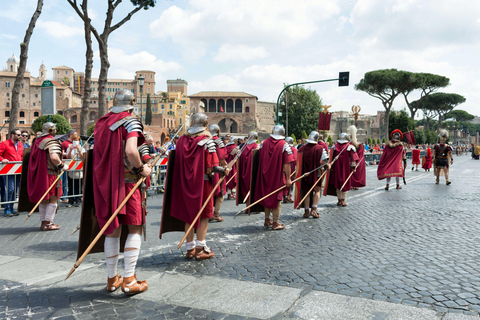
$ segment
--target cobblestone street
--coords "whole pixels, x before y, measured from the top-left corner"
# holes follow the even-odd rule
[[[1,292],[0,319],[46,318],[63,319],[205,319],[468,319],[478,317],[480,312],[480,259],[477,252],[480,245],[480,187],[480,163],[465,155],[456,158],[450,174],[451,185],[446,186],[444,176],[437,186],[432,172],[412,171],[408,164],[406,174],[407,185],[402,185],[403,189],[384,191],[385,181],[376,179],[376,166],[367,166],[367,187],[347,194],[348,207],[337,207],[335,197],[322,197],[319,203],[320,219],[303,219],[301,210],[294,210],[292,204],[282,204],[281,221],[287,226],[283,232],[263,229],[263,214],[233,216],[242,206],[236,207],[234,201],[225,200],[221,212],[226,221],[209,225],[207,243],[215,253],[214,259],[201,262],[185,260],[186,249],[178,250],[177,246],[183,234],[177,233],[166,234],[165,239],[158,240],[163,195],[153,195],[148,198],[147,241],[143,242],[137,270],[138,279],[149,281],[150,287],[146,293],[129,298],[118,292],[110,294],[105,291],[106,272],[103,253],[89,255],[69,280],[63,281],[75,261],[78,233],[71,235],[80,220],[80,208],[60,206],[55,222],[62,228],[55,232],[39,232],[38,214],[23,223],[26,213],[10,218],[0,217],[0,240]],[[123,266],[120,262],[119,273],[123,274]]]

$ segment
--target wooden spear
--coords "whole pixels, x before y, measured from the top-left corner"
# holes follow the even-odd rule
[[[307,197],[313,190],[321,180],[323,178],[327,171],[326,171],[322,173],[322,174],[311,188],[306,194],[302,200],[299,203],[295,209],[299,209],[300,207],[300,206]]]
[[[346,180],[340,189],[340,191],[342,191],[346,184],[353,174],[361,162],[364,158],[365,157],[362,157],[359,162],[355,167],[355,169],[351,172]]]
[[[244,204],[250,195],[250,189],[243,201]],[[296,172],[296,169],[295,172],[294,170],[290,176],[291,179],[293,176]]]
[[[235,172],[233,176],[228,180],[226,184],[228,185],[231,181],[237,174],[237,172]]]

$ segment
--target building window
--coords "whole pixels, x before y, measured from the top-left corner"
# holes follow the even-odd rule
[[[22,81],[21,86],[22,90],[24,87],[24,83]]]
[[[163,103],[161,106],[161,109],[164,109],[165,107]]]
[[[22,98],[25,98],[25,94],[22,94]]]
[[[246,103],[250,101],[249,100],[247,97],[245,100]]]
[[[9,91],[8,93],[7,91],[6,96],[9,97],[10,95]]]
[[[38,98],[38,94],[35,94],[35,98]]]
[[[134,89],[130,89],[132,90],[130,91],[134,93]]]
[[[33,106],[36,106],[36,103],[33,103]]]
[[[60,96],[62,96],[62,92],[60,90],[59,95]]]
[[[247,106],[246,108],[245,106],[245,113],[249,113],[249,109],[251,109]]]
[[[161,113],[164,114],[165,113],[163,109]]]
[[[39,117],[39,112],[34,112],[34,117]]]
[[[170,109],[174,108],[173,107],[172,104],[169,105]]]
[[[147,91],[150,92],[152,90],[149,88],[147,88]]]
[[[10,82],[8,81],[5,82],[5,87],[10,87]]]
[[[179,124],[182,124],[182,118],[179,118]]]
[[[77,115],[72,115],[70,119],[70,123],[76,123],[77,121]]]
[[[179,110],[178,112],[181,117],[182,114],[182,110]]]
[[[68,70],[67,71],[66,69],[65,74],[68,74]]]
[[[8,101],[6,104],[7,109],[8,108],[10,107],[10,103]]]
[[[20,111],[19,113],[19,117],[21,117],[21,118],[25,117],[25,112],[24,111]]]
[[[57,70],[57,74],[60,74],[60,72],[61,71]]]
[[[5,117],[10,117],[10,111],[5,111]]]
[[[180,104],[186,104],[186,100],[182,100],[181,99]]]
[[[19,120],[19,124],[26,124],[26,121],[24,120]]]

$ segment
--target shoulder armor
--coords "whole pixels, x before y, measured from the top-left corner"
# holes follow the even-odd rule
[[[142,133],[143,131],[143,126],[140,121],[136,117],[132,116],[128,116],[118,121],[110,127],[110,130],[113,131],[117,130],[120,126],[124,126],[126,129],[128,133],[133,132],[138,132]]]
[[[213,140],[218,146],[220,148],[224,148],[225,146],[222,140],[220,139],[217,139]]]
[[[235,147],[235,149],[234,147],[230,153],[230,155],[234,155],[240,150],[238,146]]]
[[[138,150],[139,152],[141,157],[148,155],[149,155],[149,146],[145,143],[143,143],[139,148],[138,146]]]
[[[48,149],[49,153],[55,153],[62,154],[62,147],[59,141],[55,139],[48,139],[49,140],[45,143],[43,151]],[[45,139],[41,142],[43,143],[47,139]]]
[[[50,138],[46,138],[44,139],[43,139],[41,143],[39,145],[39,149],[43,150],[47,149],[45,147],[48,142],[54,139]]]
[[[208,139],[206,143],[206,146],[204,146],[208,149],[209,153],[215,153],[216,151],[216,144],[214,140]]]
[[[208,140],[212,140],[210,138],[206,138],[202,140],[197,143],[199,146],[205,146],[203,145],[207,144]]]
[[[351,151],[356,152],[356,150],[355,146],[351,145],[350,144],[347,148],[347,151]]]
[[[287,143],[285,143],[283,147],[283,152],[287,152],[288,155],[291,155],[292,153],[292,151],[290,145]]]

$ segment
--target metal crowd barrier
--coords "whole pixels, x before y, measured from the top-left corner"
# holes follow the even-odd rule
[[[159,193],[164,191],[164,186],[166,174],[167,167],[168,157],[161,157],[161,158],[157,163],[152,169],[152,172],[150,176],[151,177],[150,182],[149,191]]]

